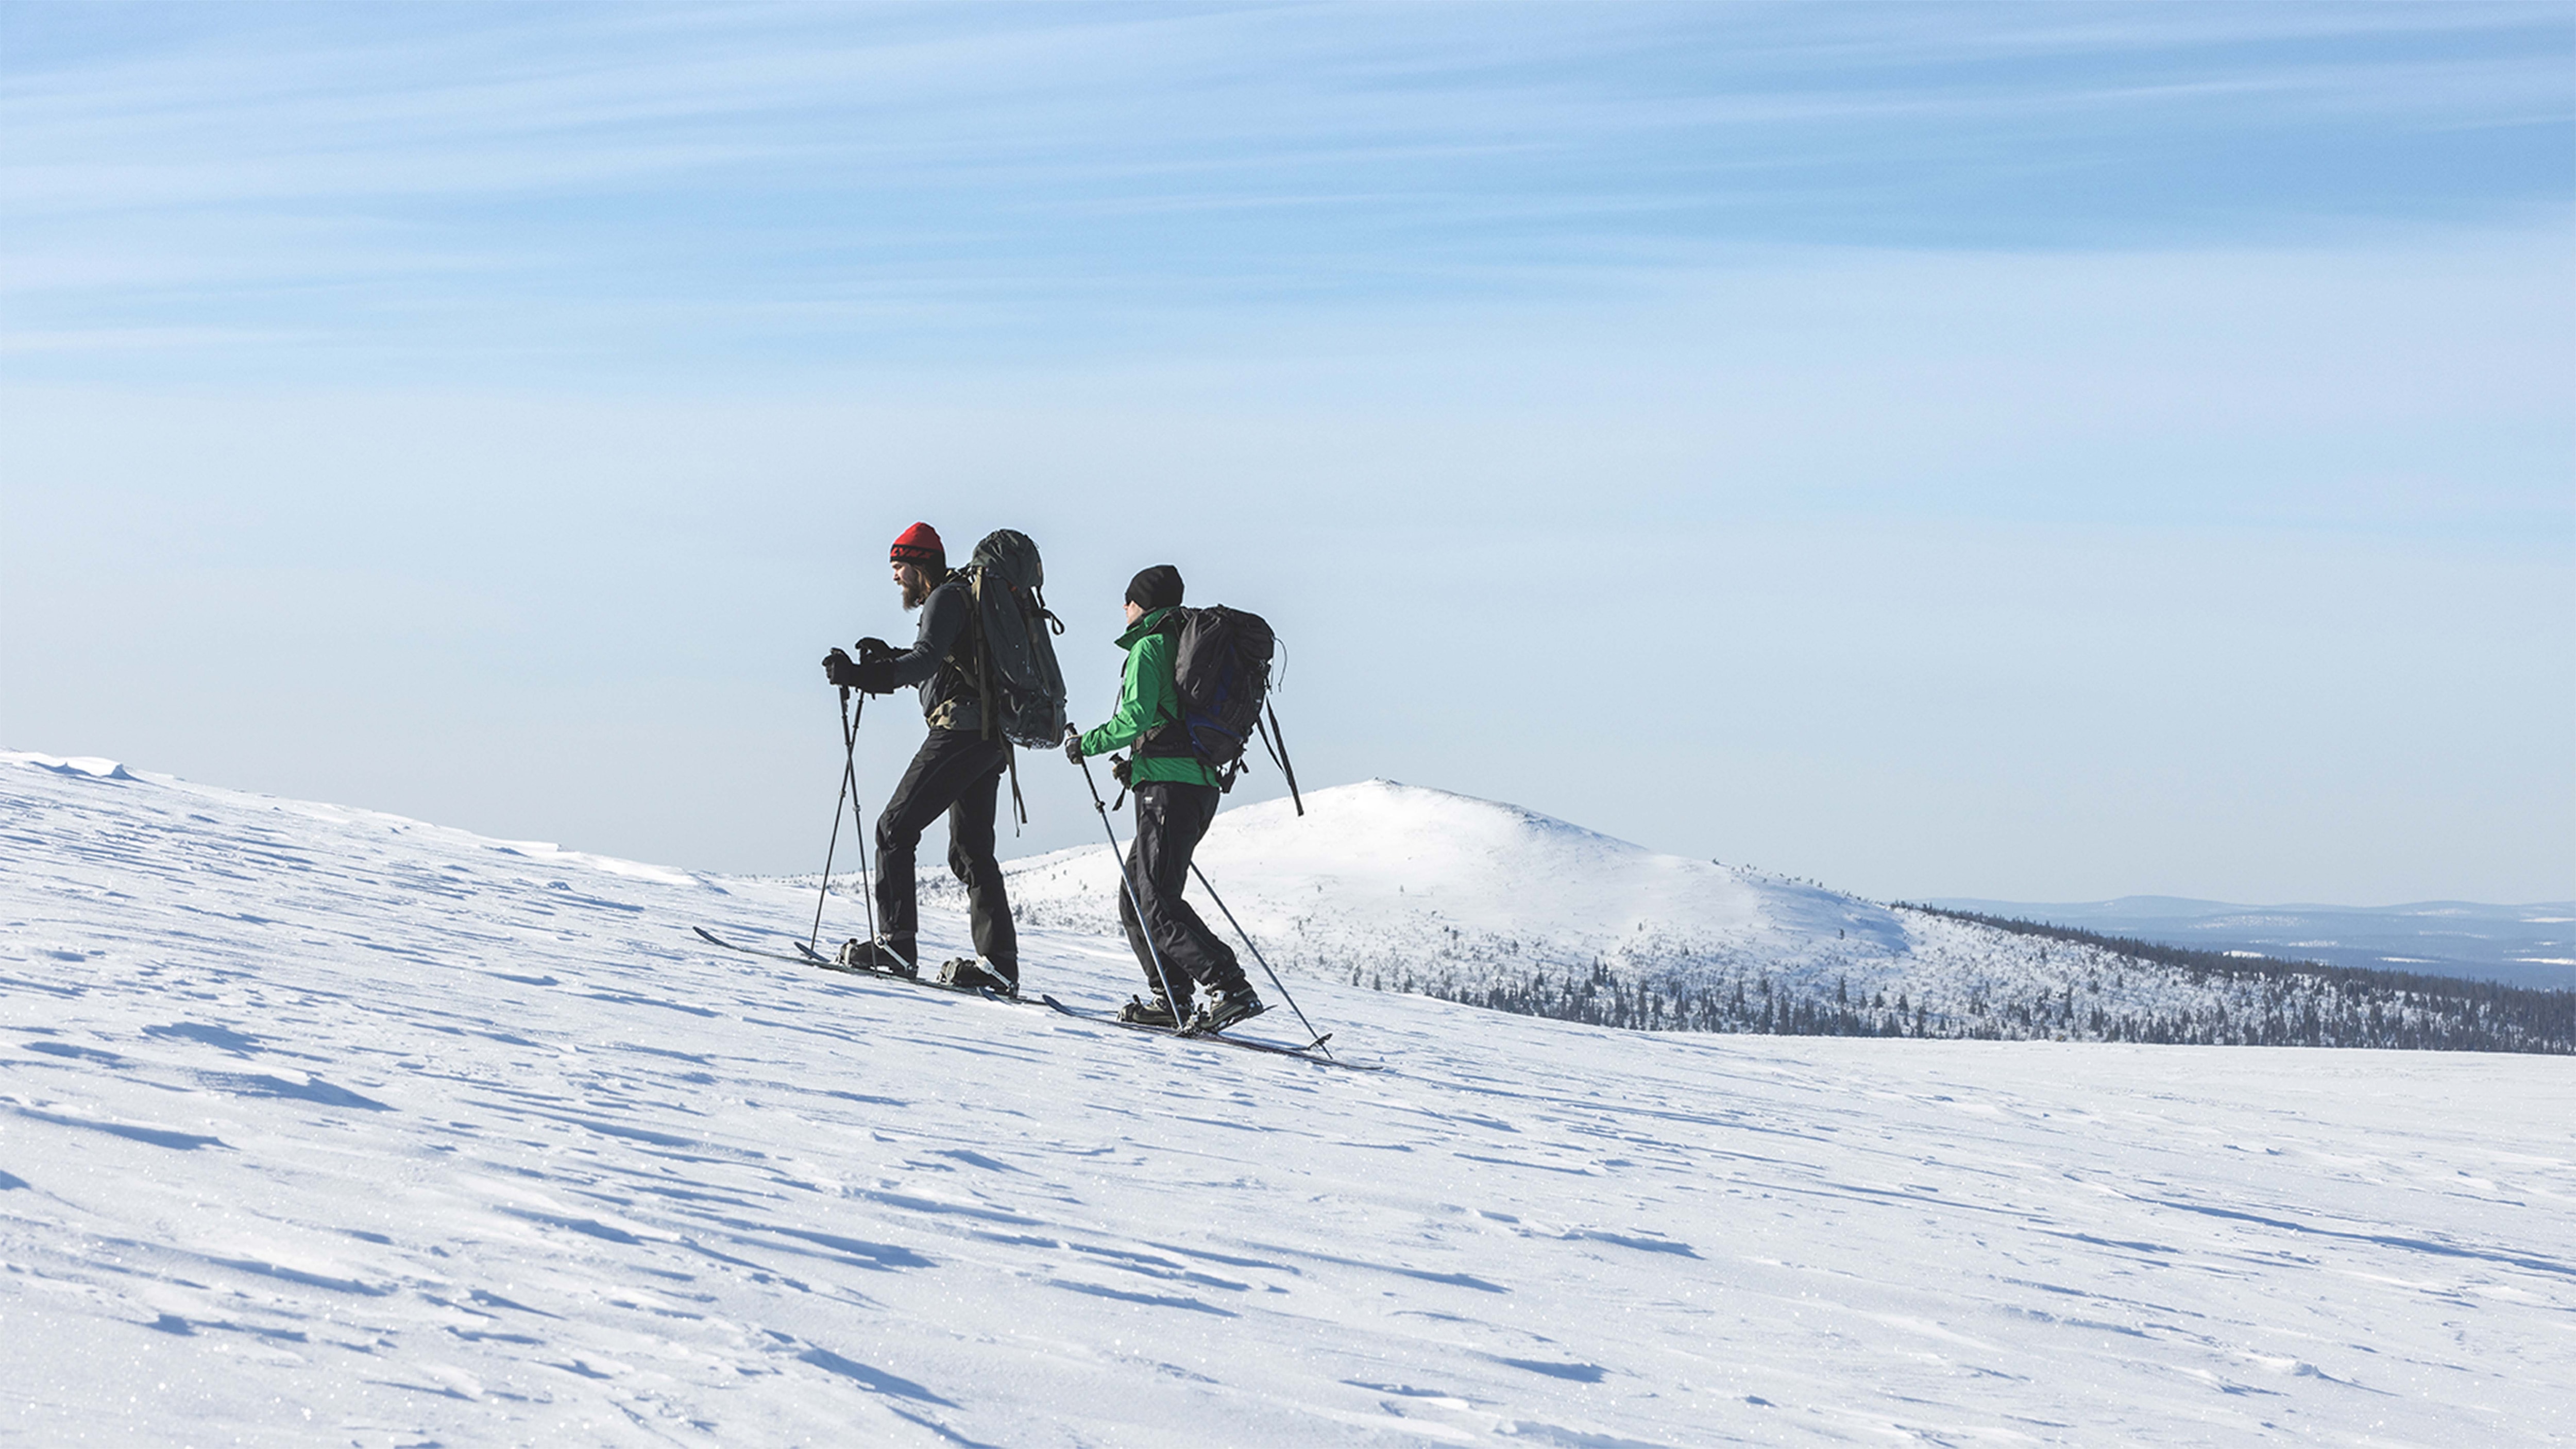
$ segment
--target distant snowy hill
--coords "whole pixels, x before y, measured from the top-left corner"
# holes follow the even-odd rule
[[[1223,811],[1199,852],[1198,862],[1245,926],[1280,945],[1272,955],[1327,974],[1429,978],[1442,971],[1590,968],[1597,959],[1638,970],[1756,963],[1785,974],[1811,974],[1903,954],[1907,927],[1895,912],[1848,896],[1701,860],[1662,855],[1525,809],[1421,787],[1377,780],[1310,792],[1302,818],[1285,799]],[[1008,864],[1013,897],[1041,920],[1098,931],[1114,930],[1118,869],[1104,842]]]
[[[1651,1034],[1528,1019],[1305,976],[1297,992],[1344,1052],[1386,1068],[1352,1073],[708,949],[693,924],[780,946],[811,918],[810,887],[641,865],[347,808],[251,796],[98,761],[0,755],[0,1443],[182,1445],[1548,1446],[1589,1449],[1752,1443],[2568,1443],[2566,1324],[2575,1318],[2576,1076],[2533,1056]],[[1710,939],[1822,945],[1832,901],[1676,870],[1636,901],[1708,900]],[[1125,952],[1089,933],[1034,926],[1023,935],[1030,984],[1098,1009],[1133,988]],[[1525,818],[1537,861],[1631,861],[1628,851]],[[961,945],[962,922],[936,908],[924,920],[934,952]],[[1637,906],[1568,904],[1614,935]],[[834,900],[826,931],[857,929],[853,903]]]
[[[2302,904],[2257,906],[2159,896],[2133,896],[2098,902],[2034,903],[1975,899],[1937,900],[1931,904],[1989,915],[2049,922],[2107,934],[2207,950],[2237,950],[2348,967],[2445,975],[2552,989],[2576,989],[2576,902],[2547,902],[2516,906],[2431,900],[2382,908]]]
[[[1198,855],[1207,878],[1276,970],[1615,1025],[1733,1030],[2265,1043],[2517,1045],[2531,1038],[2508,1004],[2435,1001],[2318,978],[2227,977],[1872,902],[1777,876],[1654,852],[1510,805],[1381,780],[1311,792],[1302,818],[1282,799],[1221,812]],[[1026,921],[1113,937],[1118,867],[1105,842],[1006,864],[1014,907]],[[1194,884],[1202,913],[1222,931],[1225,923]],[[2564,1027],[2544,1038],[2565,1049]]]

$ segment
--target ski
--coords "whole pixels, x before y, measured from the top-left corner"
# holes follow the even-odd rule
[[[726,940],[701,926],[691,928],[707,943],[736,953],[905,984],[952,994],[978,996],[1001,1004],[1042,1005],[1077,1019],[1187,1040],[1211,1042],[1273,1055],[1292,1057],[1320,1065],[1366,1071],[1384,1070],[1381,1065],[1340,1059],[1316,1050],[1330,1039],[1330,1033],[1305,1047],[1211,1033],[1188,1033],[1165,1027],[1122,1021],[1113,1015],[1078,1010],[1047,994],[1035,998],[1006,996],[986,988],[955,987],[929,980],[847,966],[812,949],[802,942],[793,942],[795,953],[764,950]]]
[[[1345,1060],[1316,1051],[1331,1037],[1329,1033],[1304,1047],[1231,1036],[1220,1033],[1192,1033],[1145,1023],[1123,1021],[1114,1016],[1076,1010],[1050,995],[1041,995],[1039,999],[1046,1006],[1062,1014],[1086,1021],[1115,1026],[1188,1041],[1210,1042],[1275,1055],[1290,1057],[1320,1065],[1365,1071],[1383,1070],[1382,1065]]]
[[[903,976],[896,973],[849,966],[816,951],[802,942],[793,942],[796,954],[758,949],[726,940],[702,927],[693,927],[694,933],[712,945],[738,953],[929,989],[957,995],[975,996],[1005,1004],[1035,1004],[982,987],[951,986],[933,979]]]
[[[904,984],[961,995],[977,996],[1006,1004],[1036,1004],[981,986],[964,986],[954,985],[926,976],[907,976],[898,973],[848,965],[832,957],[825,956],[800,942],[795,944],[807,964],[842,973],[900,982]]]
[[[743,954],[802,965],[812,964],[803,957],[782,952],[764,950],[737,944],[720,938],[702,927],[694,927],[695,933],[708,942],[721,948]]]

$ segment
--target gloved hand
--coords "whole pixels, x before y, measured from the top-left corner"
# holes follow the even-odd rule
[[[866,637],[857,641],[858,657],[862,663],[870,663],[893,657],[899,652],[884,640],[873,637]]]
[[[891,693],[897,686],[894,677],[895,666],[893,657],[866,660],[853,666],[850,672],[854,686],[871,695],[883,695]]]
[[[854,663],[844,651],[835,647],[821,660],[830,683],[845,688],[861,687],[860,666]]]
[[[1064,747],[1068,759],[1079,765],[1085,758],[1080,743],[1081,733],[1077,728],[1068,723]]]

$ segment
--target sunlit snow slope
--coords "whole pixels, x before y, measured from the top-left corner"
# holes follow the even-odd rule
[[[1308,979],[1305,1007],[1384,1073],[1350,1073],[701,949],[692,923],[777,943],[809,918],[807,890],[615,862],[347,809],[263,799],[92,762],[3,755],[0,784],[0,1441],[40,1444],[1674,1445],[1889,1442],[2488,1444],[2565,1442],[2576,1391],[2576,1075],[2549,1057],[1629,1034],[1516,1017]],[[1027,932],[1029,983],[1100,1006],[1128,993],[1134,968],[1084,935]],[[1615,929],[1628,905],[1573,902]]]
[[[1311,792],[1303,817],[1282,799],[1220,813],[1199,852],[1199,863],[1230,908],[1265,941],[1274,966],[1284,961],[1340,975],[1585,965],[1597,958],[1626,966],[1757,961],[1788,969],[1871,959],[1883,962],[1907,949],[1906,929],[1895,912],[1823,889],[1701,860],[1664,855],[1516,807],[1383,779]],[[1094,930],[1114,928],[1118,867],[1104,841],[1010,864],[1012,892],[1031,917]]]

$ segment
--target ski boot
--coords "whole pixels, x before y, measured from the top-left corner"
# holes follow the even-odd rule
[[[918,969],[915,964],[880,941],[868,941],[852,938],[845,942],[836,957],[836,964],[846,969],[916,979]]]
[[[1018,983],[1015,975],[976,958],[960,957],[949,960],[939,968],[938,983],[962,991],[988,991],[1006,998],[1017,999]]]
[[[1118,1019],[1122,1022],[1177,1030],[1182,1020],[1169,1001],[1158,995],[1150,1001],[1132,995],[1130,1002],[1119,1008]]]
[[[1213,1034],[1268,1009],[1247,984],[1239,984],[1230,988],[1210,988],[1197,1010],[1182,1029],[1183,1034],[1196,1035]]]

